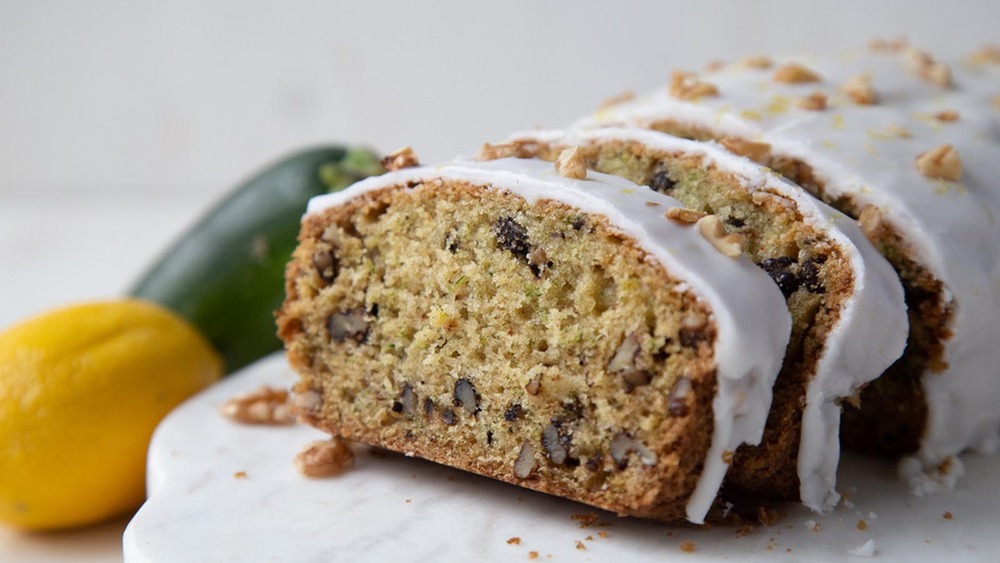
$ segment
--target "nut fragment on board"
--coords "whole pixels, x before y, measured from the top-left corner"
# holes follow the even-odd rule
[[[233,398],[228,400],[220,406],[220,413],[236,422],[244,424],[285,425],[295,422],[295,417],[289,407],[288,400],[289,395],[287,390],[269,387],[265,385],[254,391]]]
[[[294,457],[294,465],[301,474],[308,477],[327,477],[339,474],[351,467],[354,462],[354,455],[347,443],[341,437],[334,437],[329,440],[311,442]]]

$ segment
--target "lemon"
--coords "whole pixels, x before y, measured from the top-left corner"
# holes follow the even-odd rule
[[[0,522],[28,530],[50,530],[96,523],[136,508],[144,499],[146,450],[155,426],[178,403],[221,377],[221,360],[206,340],[180,317],[157,305],[137,300],[116,300],[81,304],[45,313],[0,333]]]

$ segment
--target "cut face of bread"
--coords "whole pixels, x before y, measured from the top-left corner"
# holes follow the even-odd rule
[[[792,333],[762,444],[738,449],[726,484],[735,491],[765,498],[800,499],[816,511],[833,507],[839,498],[835,490],[839,443],[840,402],[882,373],[902,352],[907,331],[902,289],[892,269],[847,217],[829,208],[757,164],[708,145],[636,128],[607,128],[575,132],[541,131],[517,134],[491,151],[551,159],[571,147],[594,170],[618,175],[680,200],[688,208],[719,217],[729,234],[743,238],[746,254],[768,274],[785,296],[793,321]]]
[[[964,449],[996,450],[1000,425],[1000,347],[996,346],[995,327],[1000,299],[997,217],[1000,209],[998,142],[996,136],[1000,115],[990,102],[1000,80],[1000,68],[986,61],[946,63],[914,49],[900,48],[833,58],[775,59],[775,68],[765,69],[734,65],[698,78],[716,86],[718,95],[691,103],[665,91],[603,110],[577,124],[584,127],[612,123],[627,123],[703,140],[716,139],[736,153],[751,154],[858,221],[866,234],[894,266],[905,288],[910,320],[909,343],[903,357],[860,395],[860,408],[846,407],[843,437],[847,445],[867,452],[893,455],[916,453],[927,470],[932,473]],[[780,80],[776,70],[792,68],[792,62],[809,69],[816,79],[809,82]]]
[[[695,225],[667,219],[664,213],[679,202],[619,179],[591,173],[585,181],[563,178],[549,162],[506,159],[399,171],[365,181],[345,191],[314,200],[301,228],[300,244],[287,271],[287,299],[279,314],[279,329],[294,368],[302,374],[297,391],[319,398],[305,414],[309,422],[338,436],[402,452],[624,514],[668,520],[702,521],[716,497],[733,452],[740,443],[759,441],[790,325],[779,291],[746,257],[729,257],[716,250]]]

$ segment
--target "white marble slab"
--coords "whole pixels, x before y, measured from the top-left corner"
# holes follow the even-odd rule
[[[742,535],[728,526],[702,529],[621,518],[601,512],[599,522],[584,530],[570,517],[589,508],[419,460],[358,449],[355,468],[337,478],[309,480],[299,475],[290,461],[303,444],[325,436],[309,427],[256,427],[233,424],[216,412],[224,400],[264,384],[287,386],[294,380],[281,355],[272,356],[202,393],[173,412],[158,429],[151,447],[148,475],[150,498],[124,531],[125,562],[270,561],[464,561],[527,560],[532,550],[543,560],[702,561],[724,559],[747,561],[797,560],[838,561],[849,558],[849,551],[873,539],[876,557],[885,560],[944,561],[996,560],[1000,550],[997,509],[1000,504],[1000,456],[966,458],[967,476],[953,493],[927,498],[913,498],[895,478],[891,464],[850,457],[841,469],[841,489],[853,504],[821,517],[791,504],[778,522]],[[694,543],[694,553],[681,550],[685,541]],[[859,519],[868,527],[858,530]],[[243,470],[247,478],[233,476]]]

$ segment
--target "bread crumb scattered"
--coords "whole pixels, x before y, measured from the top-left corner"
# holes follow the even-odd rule
[[[577,550],[585,550],[587,549],[583,542],[578,540],[575,545]]]
[[[856,525],[856,528],[861,531],[863,531],[867,529],[868,525],[866,521],[862,519],[859,519]]]
[[[598,536],[603,539],[607,539],[609,536],[609,535],[606,531],[600,530],[602,531],[598,531]]]
[[[695,552],[696,548],[695,542],[689,541],[685,541],[680,544],[681,550],[687,553],[691,553]]]
[[[233,474],[234,479],[246,479],[248,474],[244,471],[238,471]]]
[[[571,520],[578,521],[580,529],[586,528],[594,523],[598,520],[599,516],[596,512],[587,512],[585,513],[576,513],[571,515]]]
[[[351,467],[354,462],[354,455],[350,448],[342,438],[335,436],[329,440],[311,442],[294,457],[294,464],[301,474],[308,477],[327,477],[339,474]]]
[[[512,537],[508,539],[506,543],[510,545],[520,545],[521,543],[521,538],[519,537]]]
[[[538,558],[540,554],[536,551],[529,551],[528,554],[528,559],[530,560],[534,560]]]
[[[947,511],[943,513],[943,518],[946,520],[951,520],[954,518],[953,514],[949,511]]]

